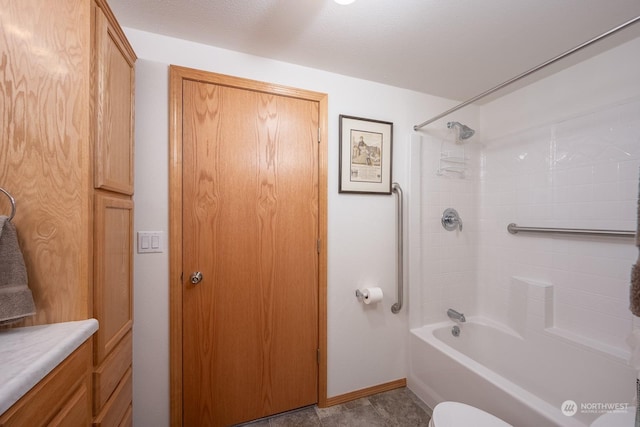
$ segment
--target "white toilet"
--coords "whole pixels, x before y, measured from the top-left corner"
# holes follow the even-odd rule
[[[636,406],[629,406],[627,410],[623,412],[617,413],[606,413],[598,417],[589,427],[627,427],[635,425],[636,410]]]
[[[490,414],[472,406],[463,403],[455,402],[441,402],[435,406],[431,419],[429,423],[429,427],[466,427],[470,426],[479,427],[514,427],[498,418]]]

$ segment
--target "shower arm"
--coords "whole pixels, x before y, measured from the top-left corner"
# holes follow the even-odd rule
[[[583,43],[557,56],[510,79],[468,100],[463,102],[448,110],[426,121],[414,126],[414,132],[427,125],[436,121],[454,112],[491,94],[553,63],[613,34],[639,21],[640,21],[640,15],[606,32]]]

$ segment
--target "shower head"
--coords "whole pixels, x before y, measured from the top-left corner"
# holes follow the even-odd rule
[[[465,140],[470,138],[474,135],[475,131],[467,126],[458,122],[448,122],[446,127],[450,128],[457,127],[458,129],[458,136],[460,140]]]

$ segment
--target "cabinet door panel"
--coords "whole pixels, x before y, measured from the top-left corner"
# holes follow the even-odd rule
[[[120,38],[116,28],[108,20],[100,8],[96,8],[95,25],[96,90],[95,115],[96,124],[95,147],[95,187],[118,192],[129,195],[133,194],[133,120],[134,68],[135,58],[128,50],[126,45]]]
[[[95,237],[94,244],[95,248],[94,271],[94,313],[99,322],[100,326],[95,339],[94,362],[99,365],[130,329],[132,325],[132,257],[133,231],[133,203],[130,198],[97,192],[95,198]]]

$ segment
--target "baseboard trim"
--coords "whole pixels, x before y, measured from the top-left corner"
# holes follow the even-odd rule
[[[386,383],[351,392],[345,394],[327,398],[325,407],[328,407],[349,402],[355,400],[373,395],[379,393],[401,388],[406,386],[407,382],[406,378],[403,378]]]

